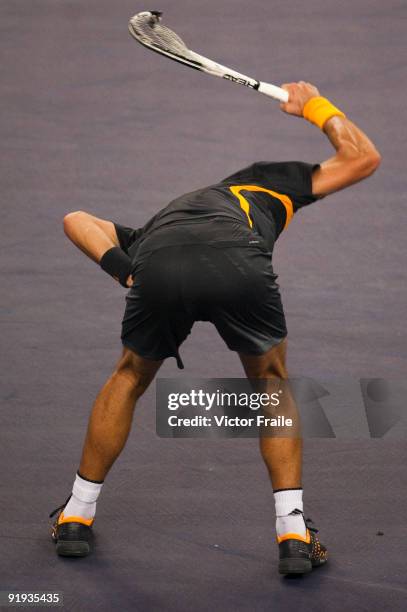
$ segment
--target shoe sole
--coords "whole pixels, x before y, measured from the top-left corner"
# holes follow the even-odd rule
[[[287,558],[279,560],[279,573],[284,575],[295,574],[304,574],[308,573],[312,571],[312,564],[309,559]]]
[[[59,556],[84,557],[88,555],[90,551],[90,547],[88,542],[80,541],[58,541],[56,544],[56,551]]]

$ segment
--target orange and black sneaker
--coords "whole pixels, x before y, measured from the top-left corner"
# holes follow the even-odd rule
[[[279,549],[279,573],[284,575],[309,573],[314,568],[326,563],[328,556],[327,550],[325,546],[321,544],[317,536],[315,534],[319,532],[316,528],[311,526],[312,519],[304,519],[306,527],[306,533],[305,537],[294,533],[288,533],[277,538]],[[295,513],[303,513],[295,509]]]
[[[65,517],[63,511],[71,496],[69,496],[65,503],[56,509],[49,515],[51,519],[56,513],[57,516],[53,525],[51,535],[56,545],[56,551],[58,555],[63,556],[82,557],[87,556],[90,552],[93,539],[92,526],[94,519],[85,519],[81,517],[71,516]]]

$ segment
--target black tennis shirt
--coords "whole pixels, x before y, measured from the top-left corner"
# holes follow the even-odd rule
[[[171,227],[184,225],[188,225],[189,236],[194,232],[202,238],[202,232],[205,232],[205,239],[209,241],[219,241],[224,239],[226,223],[228,237],[232,236],[237,240],[258,234],[265,242],[268,249],[272,251],[276,240],[289,223],[296,211],[318,199],[312,193],[312,174],[319,165],[296,161],[291,162],[257,162],[233,174],[213,185],[177,197],[155,215],[143,228],[129,231],[125,243],[120,246],[133,258],[143,243],[148,239],[157,239],[157,244],[164,246],[171,244]],[[173,232],[175,242],[177,232]]]

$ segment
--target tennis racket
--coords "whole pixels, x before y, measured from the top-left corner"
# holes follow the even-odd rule
[[[250,88],[282,102],[287,102],[289,95],[287,91],[274,85],[254,79],[213,61],[190,50],[178,35],[167,27],[160,24],[162,13],[158,11],[145,11],[137,14],[131,18],[128,25],[130,34],[142,45],[173,60],[195,69],[233,82]]]

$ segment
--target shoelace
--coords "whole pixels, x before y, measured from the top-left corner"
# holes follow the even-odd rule
[[[311,518],[306,518],[308,519],[304,519],[306,526],[309,530],[310,531],[315,532],[313,533],[318,533],[319,530],[316,528],[311,526],[311,525],[313,522]]]
[[[69,495],[69,496],[65,502],[65,503],[60,506],[54,510],[53,510],[49,516],[49,518],[51,518],[59,511],[63,510],[67,504],[71,497],[71,495]]]
[[[304,521],[307,528],[311,531],[315,533],[318,533],[319,530],[314,527],[313,527],[310,525],[314,523],[313,522],[311,518],[307,518],[306,520],[304,517]],[[303,515],[303,513],[302,511],[298,509],[294,509],[290,514],[299,514]]]

